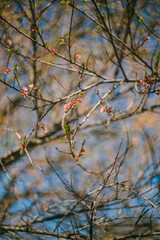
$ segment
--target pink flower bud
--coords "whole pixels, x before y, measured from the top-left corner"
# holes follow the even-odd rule
[[[145,40],[150,40],[150,38],[151,37],[147,36],[146,35]]]
[[[29,88],[33,88],[34,86],[34,84],[32,83],[28,85]]]
[[[102,106],[100,110],[101,113],[106,111],[106,109]]]
[[[160,95],[160,89],[158,89],[154,92],[158,95]]]
[[[8,38],[7,43],[10,45],[12,45],[12,41],[9,39]]]
[[[78,102],[82,102],[82,98],[79,97],[77,100]]]
[[[64,112],[67,112],[72,106],[73,105],[72,102],[68,102],[70,103],[66,103],[63,108],[64,108]]]
[[[12,70],[10,68],[6,68],[4,71],[4,75],[5,73],[6,75]]]
[[[75,57],[77,58],[75,59],[80,59],[82,57],[78,54],[77,53]]]
[[[55,53],[55,48],[52,48],[50,51],[53,53]]]
[[[151,74],[149,74],[148,73],[147,78],[151,78]]]
[[[46,124],[45,126],[45,123],[42,123],[41,126],[43,128],[45,128]]]
[[[25,97],[29,96],[28,95],[28,93],[29,92],[26,91],[22,92],[22,95]]]
[[[107,109],[110,114],[112,111],[112,107],[110,107],[112,106],[108,107],[108,109]]]
[[[23,86],[22,90],[26,92],[27,90],[28,92],[28,88],[24,86]]]
[[[46,133],[48,131],[44,128],[43,127],[43,132]]]
[[[141,79],[140,81],[143,85],[143,83],[145,80],[146,79]]]

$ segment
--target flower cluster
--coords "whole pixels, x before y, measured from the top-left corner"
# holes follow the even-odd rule
[[[28,85],[28,87],[23,86],[22,90],[22,94],[25,98],[26,97],[29,95],[28,88],[29,87],[31,89],[30,94],[34,88],[34,90],[37,90],[38,88],[33,86],[35,85],[32,83]]]
[[[107,112],[110,113],[112,112],[112,107],[111,106],[107,108]]]
[[[102,105],[100,111],[101,113],[105,112],[112,113],[112,107],[111,106],[107,107],[106,105],[105,109]]]
[[[141,85],[145,88],[146,88],[154,84],[155,84],[155,80],[154,82],[151,78],[151,75],[149,74],[147,75],[146,76],[146,77],[140,80]]]
[[[66,103],[65,104],[63,108],[64,110],[64,112],[68,112],[70,108],[78,105],[78,103],[82,102],[82,98],[78,97],[78,98],[73,100],[72,102]]]
[[[4,74],[7,75],[8,75],[8,73],[12,70],[10,68],[6,68],[4,71]]]
[[[20,146],[23,151],[27,146],[27,143],[22,143],[24,144],[20,144],[22,145]]]
[[[25,97],[29,96],[28,95],[28,88],[24,86],[23,85],[22,91],[22,95]]]
[[[79,79],[79,82],[83,82],[82,78],[83,72],[79,70],[77,72],[78,75],[81,75]]]
[[[72,102],[68,102],[70,103],[66,103],[63,108],[64,108],[64,112],[67,112],[72,106],[73,105]]]
[[[140,80],[141,85],[145,88],[149,88],[153,86],[152,85],[156,83],[155,81],[150,78],[152,78],[151,74],[147,74],[149,75],[146,75],[146,77]],[[160,89],[156,89],[156,91],[154,88],[154,92],[158,95],[160,95]]]
[[[45,133],[47,132],[46,127],[46,126],[43,122],[40,126],[43,130],[44,134]]]
[[[47,132],[46,128],[46,124],[44,123],[40,123],[39,121],[38,125],[42,130],[43,128],[43,132],[46,133]]]

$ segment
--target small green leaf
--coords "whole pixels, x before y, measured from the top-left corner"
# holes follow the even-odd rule
[[[97,28],[98,30],[102,30],[103,28],[102,27],[98,25]]]
[[[78,98],[83,96],[85,94],[81,93],[76,97]]]
[[[63,4],[64,3],[68,5],[69,5],[69,0],[63,0]]]
[[[49,43],[47,42],[45,42],[45,46],[48,47]]]
[[[8,55],[9,59],[11,57],[13,53],[11,49],[7,50],[9,51],[9,57]]]
[[[11,32],[11,36],[12,36],[14,32],[14,28]]]
[[[26,139],[26,134],[24,137],[24,141],[22,142],[26,143],[27,137]]]
[[[82,67],[85,68],[85,63],[82,63]]]
[[[59,41],[59,44],[62,45],[60,46],[65,45],[65,41],[62,37]]]
[[[159,62],[160,58],[160,54],[157,54],[156,57],[156,62]]]
[[[144,20],[141,16],[138,21],[139,23],[143,23],[144,21]]]
[[[18,69],[18,68],[17,64],[14,64],[14,71],[17,71]]]
[[[156,71],[155,72],[154,68],[151,74],[152,77],[155,75]]]
[[[141,35],[142,33],[143,35],[144,30],[142,27],[140,30]]]
[[[64,129],[67,135],[70,135],[70,125],[66,125],[65,124]]]

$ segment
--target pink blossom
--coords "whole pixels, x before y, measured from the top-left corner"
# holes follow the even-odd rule
[[[150,38],[151,37],[147,36],[146,35],[145,40],[150,40]]]
[[[23,91],[22,94],[25,98],[26,97],[28,96],[28,92],[27,91]]]
[[[27,143],[22,143],[24,144],[20,144],[22,145],[20,146],[22,150],[26,148],[27,147]]]
[[[154,84],[155,82],[151,80],[151,76],[149,73],[145,78],[140,80],[141,83],[144,88],[146,88],[150,85],[148,84]]]
[[[77,100],[78,102],[82,102],[82,98],[79,97]]]
[[[48,132],[47,131],[45,127],[46,127],[46,124],[45,123],[41,123],[43,124],[39,125],[43,130],[44,133]]]
[[[147,78],[151,78],[151,74],[149,74],[148,73]]]
[[[10,45],[12,45],[12,41],[9,39],[8,38],[7,43]]]
[[[149,85],[148,83],[144,82],[143,85],[143,87],[147,88]]]
[[[53,53],[55,53],[55,48],[52,48],[50,51]]]
[[[22,90],[26,92],[28,91],[28,88],[24,86],[23,86]]]
[[[101,113],[106,111],[106,109],[102,106],[100,110]]]
[[[110,107],[112,106],[108,107],[108,109],[107,109],[110,114],[112,111],[112,107]]]
[[[79,71],[76,72],[80,75],[81,73],[80,69]]]
[[[145,79],[142,79],[140,81],[142,85],[144,83]]]
[[[42,123],[41,126],[43,128],[45,128],[46,124],[44,123]]]
[[[4,75],[5,73],[6,75],[12,70],[10,68],[6,68],[4,71]]]
[[[34,86],[34,84],[32,83],[28,85],[29,88],[33,88]]]
[[[75,59],[80,59],[82,57],[78,54],[77,53],[75,57],[77,58]]]
[[[28,88],[24,86],[23,85],[22,91],[22,95],[25,97],[29,96],[28,95]]]
[[[160,89],[158,89],[154,92],[158,95],[160,95]]]
[[[73,105],[72,102],[68,102],[70,103],[66,103],[63,108],[64,108],[64,112],[67,112],[72,106]]]

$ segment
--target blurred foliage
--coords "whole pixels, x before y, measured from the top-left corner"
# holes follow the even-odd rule
[[[160,239],[159,217],[160,178],[159,109],[160,105],[159,62],[160,50],[159,46],[160,6],[159,1],[123,0],[108,1],[84,0],[55,1],[31,0],[24,1],[14,0],[0,1],[0,95],[1,99],[0,116],[0,137],[1,141],[0,182],[1,189],[0,200],[1,212],[0,239],[144,239]]]

